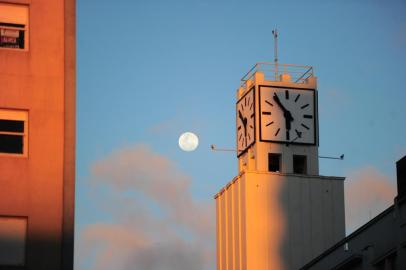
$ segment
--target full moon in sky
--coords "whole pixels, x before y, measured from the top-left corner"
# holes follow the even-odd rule
[[[184,151],[194,151],[197,147],[199,142],[198,138],[194,133],[190,132],[184,132],[179,138],[179,144],[180,148]]]

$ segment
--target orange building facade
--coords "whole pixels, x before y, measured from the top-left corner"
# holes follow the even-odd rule
[[[74,207],[75,152],[75,64],[75,0],[0,0],[0,269],[73,269]]]

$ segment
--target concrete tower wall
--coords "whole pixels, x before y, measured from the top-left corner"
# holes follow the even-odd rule
[[[297,269],[304,264],[337,242],[345,236],[344,199],[343,178],[337,177],[312,176],[253,171],[246,171],[238,176],[216,195],[217,221],[217,270],[246,269]]]

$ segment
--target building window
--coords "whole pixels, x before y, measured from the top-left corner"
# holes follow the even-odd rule
[[[0,109],[0,154],[11,154],[18,155],[27,156],[28,148],[28,111],[12,110]]]
[[[272,172],[280,172],[280,165],[281,155],[279,154],[269,153],[268,156],[268,170]]]
[[[307,174],[307,163],[306,156],[302,155],[293,155],[293,172],[296,174]]]
[[[23,5],[0,3],[0,48],[4,48],[19,49],[26,50],[28,46],[28,6]]]
[[[23,217],[8,217],[0,216],[0,266],[24,266],[25,262],[25,253],[27,225],[27,218]]]
[[[396,256],[397,254],[395,249],[394,251],[387,255],[378,262],[376,264],[376,268],[374,269],[381,270],[385,270],[390,269],[390,270],[394,269],[398,269],[395,267],[396,263]]]

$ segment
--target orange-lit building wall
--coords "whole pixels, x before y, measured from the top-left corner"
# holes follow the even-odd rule
[[[29,28],[26,36],[28,45],[26,50],[0,48],[0,109],[23,110],[28,112],[28,151],[26,156],[17,156],[0,153],[0,217],[25,217],[27,221],[27,230],[25,246],[25,256],[24,269],[73,269],[74,188],[75,166],[75,24],[75,0],[0,0],[0,3],[6,3],[26,5],[29,11]]]
[[[345,236],[344,226],[343,177],[312,176],[276,173],[270,172],[244,171],[236,177],[216,195],[217,265],[217,270],[256,269],[297,269]]]

